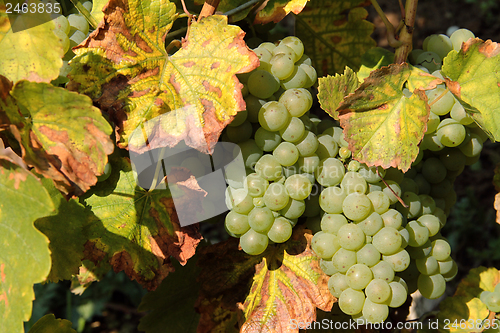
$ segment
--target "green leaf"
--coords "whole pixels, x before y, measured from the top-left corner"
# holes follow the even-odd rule
[[[96,20],[98,22],[102,21],[104,16],[103,10],[104,6],[108,3],[109,0],[95,0],[91,3],[93,4],[91,14]]]
[[[238,241],[233,239],[201,250],[199,262],[202,268],[199,280],[201,284],[200,303],[206,305],[201,312],[200,326],[206,331],[223,331],[228,327],[235,327],[232,318],[237,317],[237,308],[233,305],[242,301],[251,282],[250,292],[243,303],[237,307],[243,311],[246,320],[239,332],[299,332],[288,328],[291,320],[308,323],[316,319],[316,307],[330,312],[334,299],[327,287],[328,277],[319,268],[319,259],[310,248],[312,235],[302,227],[295,230],[290,240],[283,244],[271,246],[262,254],[258,256],[247,255],[242,251],[235,251]],[[211,309],[212,313],[204,312]],[[224,316],[218,315],[224,312]]]
[[[199,268],[197,265],[197,257],[195,256],[182,268],[178,263],[174,263],[175,272],[166,277],[158,288],[154,291],[147,294],[143,299],[137,310],[149,313],[141,319],[138,329],[147,333],[155,333],[162,332],[166,330],[173,332],[192,333],[196,332],[200,315],[195,310],[194,306],[199,294],[199,286],[196,282],[199,272]]]
[[[442,332],[477,332],[477,325],[468,327],[463,324],[461,328],[460,322],[466,322],[470,321],[476,323],[489,317],[490,313],[486,306],[479,298],[482,291],[493,291],[496,284],[500,283],[500,272],[495,268],[478,267],[470,270],[466,278],[461,280],[453,297],[449,297],[440,303],[440,311],[437,316],[439,324],[439,330]],[[445,319],[452,323],[457,320],[458,325],[450,325],[448,330],[444,328]]]
[[[37,173],[54,180],[57,188],[64,193],[79,195],[89,189],[97,180],[96,175],[102,174],[107,161],[107,155],[113,152],[114,146],[109,136],[112,131],[111,127],[88,97],[56,87],[46,83],[39,83],[24,81],[20,81],[12,88],[12,84],[0,76],[0,86],[11,95],[0,96],[0,118],[4,112],[11,126],[9,128],[23,149],[23,160],[29,165],[34,167]]]
[[[107,180],[98,184],[88,193],[89,197],[83,199],[85,205],[89,208],[85,217],[86,221],[85,235],[88,239],[85,245],[85,258],[90,260],[97,264],[105,265],[109,262],[116,272],[124,270],[127,275],[137,281],[150,290],[154,290],[173,269],[169,256],[175,257],[183,266],[194,255],[196,247],[202,238],[198,231],[198,225],[192,225],[181,228],[177,216],[175,208],[179,209],[174,203],[168,190],[147,191],[137,186],[132,168],[129,160],[112,155],[110,159],[113,172]],[[186,197],[186,204],[201,205],[200,201],[203,193],[192,190]],[[169,174],[173,178],[176,174]]]
[[[337,74],[334,76],[323,77],[318,79],[319,86],[318,89],[318,99],[322,109],[328,113],[332,117],[337,120],[339,119],[337,109],[345,97],[356,90],[360,84],[356,73],[347,66],[342,75]]]
[[[374,29],[374,25],[364,19],[369,15],[365,8],[357,7],[366,3],[362,0],[343,0],[339,1],[313,0],[296,18],[296,35],[303,41],[305,50],[312,60],[319,77],[342,72],[346,66],[358,71],[361,64],[361,55],[377,44],[370,36]]]
[[[496,43],[489,40],[485,42],[478,38],[465,42],[459,52],[454,51],[449,53],[443,60],[442,72],[446,79],[447,86],[453,94],[457,97],[464,107],[483,130],[488,133],[492,140],[500,141],[500,46]]]
[[[265,7],[260,10],[255,17],[254,24],[265,24],[270,22],[274,22],[276,23],[280,21],[291,12],[297,15],[303,11],[304,7],[308,4],[310,0],[270,0],[266,2]]]
[[[440,332],[477,332],[477,321],[487,319],[489,312],[485,304],[482,303],[479,298],[472,298],[472,299],[465,297],[458,296],[456,297],[451,297],[447,298],[440,303],[440,311],[437,317]],[[451,323],[448,327],[450,329],[445,329],[445,323]],[[469,320],[473,321],[475,325],[470,325]],[[458,325],[453,325],[454,321]]]
[[[76,200],[72,199],[66,200],[49,179],[43,179],[42,182],[50,195],[56,208],[55,212],[49,216],[43,217],[35,221],[36,228],[46,235],[50,242],[49,247],[51,252],[52,266],[48,279],[53,282],[57,282],[60,280],[70,280],[72,276],[78,274],[79,268],[82,264],[85,239],[83,231],[85,226],[85,207]]]
[[[32,301],[34,299],[33,284],[44,281],[50,270],[50,254],[46,237],[33,226],[34,219],[50,214],[54,209],[50,196],[37,178],[27,170],[13,163],[11,159],[0,155],[0,314],[0,332],[24,333],[23,321],[28,321],[31,315]]]
[[[0,5],[0,75],[7,77],[10,81],[16,82],[24,79],[37,82],[49,82],[57,78],[59,74],[59,70],[62,66],[62,58],[64,54],[63,46],[58,37],[53,33],[55,26],[47,13],[38,13],[35,15],[18,15],[14,22],[17,29],[16,34],[13,31],[6,13],[6,7]],[[36,0],[27,1],[28,6],[31,4],[37,5],[42,2]]]
[[[64,319],[56,319],[53,314],[47,314],[36,322],[34,326],[27,333],[77,333],[72,327],[72,323],[68,320]]]
[[[265,24],[271,22],[279,22],[291,12],[295,14],[299,14],[310,0],[268,0],[264,5],[258,1],[254,5],[244,9],[239,9],[237,13],[231,15],[229,19],[233,22],[243,20],[251,12],[256,14],[253,24]],[[217,11],[225,13],[249,2],[249,0],[221,0],[217,7]],[[195,4],[200,5],[204,4],[204,1],[200,0],[194,0]]]
[[[479,267],[470,270],[466,278],[463,279],[458,286],[455,295],[462,296],[467,296],[478,297],[482,291],[493,291],[496,284],[500,283],[500,272],[495,268],[491,268]]]
[[[394,64],[374,71],[359,87],[354,93],[346,97],[338,109],[341,126],[344,128],[344,136],[348,143],[354,159],[371,166],[376,165],[385,168],[396,167],[404,171],[408,170],[418,154],[419,149],[418,145],[422,139],[426,129],[426,125],[429,115],[429,109],[424,91],[416,88],[410,98],[405,97],[402,91],[404,85],[412,75],[418,75],[417,71],[413,69],[407,64],[398,65]]]
[[[357,73],[358,79],[361,81],[368,77],[373,70],[392,64],[394,61],[394,54],[388,50],[380,47],[377,47],[370,49],[362,55],[361,60],[361,65],[359,70]]]
[[[89,95],[103,110],[107,112],[118,127],[119,146],[137,151],[175,145],[183,138],[188,145],[203,151],[211,150],[222,130],[245,105],[241,92],[242,86],[234,74],[250,71],[258,65],[258,57],[247,48],[243,40],[244,33],[238,26],[227,25],[227,17],[216,15],[205,18],[190,26],[188,38],[183,40],[182,48],[172,55],[167,54],[164,44],[165,36],[177,17],[175,5],[167,0],[152,0],[147,6],[140,0],[111,0],[107,6],[104,22],[85,42],[74,50],[77,55],[73,60],[69,88]],[[154,117],[156,121],[144,128],[146,139],[130,142],[132,132]]]

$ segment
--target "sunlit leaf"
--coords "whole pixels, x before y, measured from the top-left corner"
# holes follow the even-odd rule
[[[258,12],[254,20],[254,24],[264,24],[270,22],[274,22],[276,23],[280,21],[287,15],[291,12],[295,14],[301,13],[310,0],[270,0],[266,2],[266,6]]]
[[[218,306],[211,310],[220,312],[224,309],[229,312],[224,318],[230,318],[230,311],[236,311],[230,305],[241,299],[251,283],[250,292],[243,303],[238,306],[244,311],[245,321],[240,332],[298,332],[298,329],[290,329],[291,320],[308,323],[316,319],[316,307],[328,312],[332,307],[334,298],[328,290],[327,285],[328,277],[321,270],[319,266],[319,258],[311,251],[310,244],[312,236],[309,232],[304,233],[304,228],[297,228],[289,241],[285,244],[269,247],[262,255],[256,256],[247,255],[242,251],[235,251],[237,242],[233,240],[209,247],[201,252],[200,263],[202,270],[200,277],[202,299],[219,299]],[[208,323],[200,321],[200,325]]]
[[[14,22],[17,32],[14,33],[6,13],[6,6],[3,6],[3,0],[0,4],[0,75],[7,77],[10,81],[16,82],[24,79],[37,82],[49,82],[58,77],[60,69],[62,65],[62,59],[64,52],[62,44],[53,32],[55,26],[48,13],[42,12],[35,15],[18,15]],[[42,2],[36,0],[30,0],[26,3],[36,5]]]
[[[360,84],[356,73],[347,66],[342,75],[337,74],[333,76],[329,75],[318,79],[319,86],[318,87],[318,99],[322,109],[328,113],[332,117],[337,120],[339,119],[337,109],[345,97],[356,90]]]
[[[477,123],[484,130],[496,141],[500,141],[500,48],[499,44],[489,40],[485,42],[478,38],[471,39],[462,45],[462,49],[458,52],[452,51],[443,61],[442,72],[446,79],[447,86],[450,90],[459,100]]]
[[[227,25],[227,17],[215,15],[205,18],[190,26],[188,38],[183,40],[181,49],[171,55],[167,53],[164,43],[165,35],[171,28],[174,21],[177,17],[175,5],[167,0],[156,0],[146,3],[139,0],[111,0],[105,8],[104,23],[81,45],[74,50],[77,55],[73,60],[69,88],[89,95],[104,111],[109,112],[111,118],[118,127],[118,142],[120,147],[126,147],[135,151],[144,151],[146,140],[149,144],[148,149],[174,145],[184,139],[187,144],[202,151],[211,150],[223,129],[238,111],[245,109],[245,104],[241,94],[241,85],[234,74],[249,71],[258,66],[258,57],[246,47],[243,39],[244,33],[238,26]],[[154,126],[145,128],[145,139],[138,142],[128,142],[133,131],[151,119],[158,119]]]
[[[49,273],[51,264],[47,238],[33,226],[33,222],[38,218],[50,214],[54,209],[50,196],[37,178],[30,172],[16,164],[4,155],[0,155],[0,314],[0,327],[2,332],[24,333],[23,322],[30,319],[32,307],[32,302],[35,296],[33,290],[33,284],[43,282]]]
[[[56,319],[53,314],[47,314],[36,322],[32,328],[27,333],[77,333],[72,327],[72,323],[65,319]]]
[[[90,191],[92,195],[84,200],[84,204],[92,210],[85,216],[87,226],[84,232],[88,240],[85,245],[85,258],[102,265],[109,263],[115,271],[124,271],[130,277],[136,280],[150,290],[154,290],[173,269],[170,256],[176,259],[183,265],[194,255],[196,247],[202,238],[198,231],[198,225],[192,225],[181,228],[178,221],[175,207],[169,190],[160,190],[148,191],[138,187],[129,160],[112,155],[110,162],[114,171],[106,181],[99,183]],[[197,193],[193,190],[192,203],[197,202]]]
[[[366,1],[360,0],[343,0],[339,1],[315,0],[310,2],[296,19],[296,34],[303,42],[307,55],[312,58],[314,67],[319,77],[342,72],[346,66],[356,70],[360,67],[362,54],[377,44],[370,36],[374,28],[373,24],[365,20],[368,14],[365,9],[357,6],[364,5]]]
[[[56,87],[46,83],[40,83],[21,81],[14,86],[4,78],[0,77],[0,89],[11,93],[0,96],[0,118],[8,119],[9,129],[21,146],[23,151],[23,159],[29,166],[33,166],[37,173],[54,180],[57,188],[67,194],[80,195],[98,181],[96,175],[102,174],[107,160],[107,155],[112,153],[114,146],[109,136],[112,130],[110,126],[88,97]]]
[[[440,311],[437,317],[440,332],[477,332],[477,322],[485,319],[489,316],[489,312],[485,304],[478,298],[470,298],[462,296],[458,296],[454,297],[450,297],[444,300],[440,304]],[[452,323],[458,323],[455,325]]]
[[[460,282],[453,297],[449,297],[440,303],[440,311],[437,316],[438,321],[440,325],[438,329],[442,332],[477,332],[477,323],[488,318],[490,312],[486,306],[479,298],[480,294],[484,291],[493,291],[495,286],[500,282],[500,272],[495,268],[478,267],[470,270],[468,275]],[[459,323],[470,323],[474,321],[475,325],[452,325],[455,320]],[[445,319],[452,323],[448,327],[444,327]],[[490,324],[494,323],[490,319]]]
[[[374,71],[358,88],[354,93],[346,97],[338,109],[341,126],[344,128],[344,136],[348,143],[353,158],[370,166],[377,165],[385,168],[396,167],[404,171],[408,170],[418,154],[419,149],[418,145],[423,137],[429,115],[429,107],[426,102],[427,98],[422,90],[416,89],[410,98],[405,97],[402,90],[404,85],[412,75],[418,75],[418,72],[406,64],[400,65],[393,65]]]

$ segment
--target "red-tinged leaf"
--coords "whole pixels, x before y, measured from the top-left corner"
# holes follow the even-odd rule
[[[167,54],[163,40],[177,18],[175,4],[165,0],[152,0],[146,7],[141,0],[111,0],[105,8],[104,21],[90,37],[74,50],[77,55],[72,61],[69,88],[89,95],[111,118],[118,127],[117,138],[119,146],[139,152],[166,146],[172,147],[184,139],[188,145],[202,151],[211,151],[222,130],[245,105],[241,92],[242,86],[234,74],[247,72],[257,67],[259,62],[257,56],[249,50],[243,40],[244,32],[237,26],[228,25],[226,16],[213,15],[190,25],[188,38],[182,41],[182,48],[172,55]],[[139,136],[131,138],[136,129],[141,131]]]
[[[62,192],[69,195],[80,195],[97,182],[97,176],[103,173],[107,159],[107,155],[112,153],[114,146],[109,136],[112,130],[109,124],[102,116],[100,110],[93,106],[91,101],[88,97],[45,83],[22,81],[13,86],[8,80],[0,76],[1,87],[7,90],[0,97],[0,120],[5,121],[3,126],[9,129],[21,146],[23,159],[26,164],[35,168],[36,172],[53,180],[57,188]]]
[[[241,332],[298,332],[298,329],[290,329],[290,320],[308,323],[316,319],[316,307],[329,312],[335,299],[327,289],[328,277],[319,268],[319,260],[310,247],[312,235],[302,227],[298,227],[287,243],[269,247],[261,256],[250,256],[241,251],[236,251],[237,241],[233,240],[210,247],[202,251],[199,262],[203,269],[199,279],[202,284],[199,304],[204,305],[205,310],[211,309],[212,313],[202,313],[199,327],[220,327],[234,325],[235,308],[234,304],[238,301],[242,301],[251,282],[250,292],[243,303],[239,303],[239,307],[244,313],[245,321],[241,328]],[[218,321],[216,314],[222,312],[227,314],[227,322]]]
[[[135,177],[129,160],[118,156],[112,155],[110,159],[111,166],[114,171],[106,181],[97,184],[89,193],[90,197],[84,198],[84,204],[92,209],[86,216],[85,236],[87,240],[84,251],[85,259],[89,259],[98,266],[110,264],[115,271],[124,271],[130,277],[136,280],[150,290],[154,290],[173,269],[171,262],[171,256],[184,265],[194,254],[197,246],[202,238],[198,230],[198,224],[180,228],[176,210],[180,208],[175,205],[169,190],[159,190],[147,191],[137,186]],[[201,207],[201,198],[204,194],[187,187],[182,187],[186,192],[186,205],[192,205],[196,203]],[[180,183],[188,178],[187,174],[178,174],[176,178]]]
[[[355,92],[346,97],[338,109],[341,126],[344,128],[344,136],[349,145],[353,158],[370,166],[396,167],[404,171],[408,170],[418,154],[419,148],[418,146],[424,135],[429,114],[429,107],[426,102],[427,98],[423,90],[415,89],[411,97],[407,99],[402,90],[404,85],[414,75],[419,75],[420,71],[406,64],[398,65],[394,64],[374,71],[358,88]]]

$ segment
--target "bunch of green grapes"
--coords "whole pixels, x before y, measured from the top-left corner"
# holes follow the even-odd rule
[[[480,300],[487,306],[488,310],[492,311],[493,312],[500,312],[500,284],[497,284],[493,292],[485,291],[480,294]]]
[[[237,167],[225,169],[225,177],[229,186],[226,192],[226,203],[230,211],[226,218],[225,225],[229,234],[240,239],[240,245],[245,252],[254,255],[262,253],[270,243],[282,243],[288,240],[292,233],[292,229],[306,209],[306,199],[310,196],[315,180],[310,173],[299,171],[315,167],[319,159],[315,152],[321,144],[315,134],[318,120],[311,120],[308,114],[313,102],[312,96],[308,89],[316,82],[317,76],[310,59],[305,55],[302,42],[297,37],[285,37],[279,44],[261,43],[254,51],[260,59],[260,67],[250,73],[238,76],[244,84],[243,92],[246,103],[246,110],[239,112],[222,134],[222,140],[238,144],[246,171],[243,175]]]
[[[406,301],[407,295],[419,289],[424,297],[437,298],[444,293],[446,284],[456,273],[456,263],[450,258],[451,248],[439,232],[446,222],[446,215],[442,209],[437,207],[430,195],[419,195],[419,190],[412,179],[396,169],[384,170],[380,168],[368,167],[341,154],[347,147],[340,128],[330,127],[321,136],[328,136],[339,146],[338,155],[321,159],[315,173],[316,181],[322,189],[318,202],[320,208],[317,216],[311,218],[309,226],[314,231],[321,230],[313,236],[312,248],[321,259],[321,267],[326,274],[330,275],[329,288],[332,294],[339,299],[339,308],[356,319],[372,322],[382,322],[388,317],[390,307],[399,307]],[[405,202],[404,207],[398,200]]]
[[[71,49],[85,40],[89,34],[89,25],[83,14],[71,14],[66,17],[62,15],[56,15],[53,20],[55,24],[54,32],[61,42],[62,43],[65,54],[63,58],[63,65],[60,70],[59,76],[55,83],[58,84],[62,84],[68,82],[67,76],[70,71],[70,67],[68,63],[75,55]],[[90,12],[92,9],[92,2],[88,1],[81,4]]]

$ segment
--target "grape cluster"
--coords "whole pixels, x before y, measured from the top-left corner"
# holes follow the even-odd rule
[[[57,15],[53,20],[55,24],[54,32],[61,42],[62,43],[65,54],[63,58],[63,65],[60,70],[59,76],[55,83],[58,84],[63,84],[69,81],[67,77],[71,69],[68,63],[75,55],[72,50],[72,48],[79,44],[87,38],[89,34],[89,24],[83,15],[78,13],[68,14],[68,18],[62,15]],[[92,10],[92,2],[87,1],[82,4],[89,12]]]
[[[495,286],[494,292],[484,291],[480,294],[480,300],[487,306],[488,310],[492,311],[493,312],[500,312],[500,283]]]
[[[320,266],[329,277],[329,291],[337,298],[340,310],[356,319],[374,323],[386,320],[390,309],[406,303],[407,296],[418,289],[425,298],[436,299],[444,293],[447,282],[457,274],[457,265],[450,256],[452,248],[440,232],[456,199],[453,182],[466,166],[476,162],[487,137],[443,84],[427,92],[431,113],[418,156],[406,174],[394,168],[386,169],[371,167],[353,160],[342,130],[331,120],[321,120],[307,113],[313,102],[308,88],[317,78],[297,38],[289,37],[278,45],[263,43],[255,51],[261,60],[260,68],[239,78],[245,85],[244,93],[247,109],[239,113],[222,134],[223,140],[238,143],[246,169],[243,175],[226,169],[227,188],[226,203],[230,210],[225,222],[227,233],[240,238],[241,249],[250,254],[260,254],[272,243],[286,242],[291,235],[293,226],[302,221],[314,232],[311,247],[321,259]],[[459,29],[450,38],[440,35],[431,36],[421,54],[432,52],[433,75],[440,76],[441,59],[457,45],[470,37],[466,30]],[[293,43],[295,48],[283,47]],[[422,65],[428,62],[419,58]],[[305,75],[299,74],[301,67]]]
[[[238,143],[246,170],[243,175],[237,167],[225,167],[225,177],[229,186],[226,191],[226,203],[230,211],[226,217],[225,223],[226,229],[230,235],[240,238],[240,245],[245,252],[254,255],[262,253],[270,243],[283,243],[291,237],[293,227],[306,210],[306,203],[315,182],[314,171],[321,159],[315,154],[321,145],[325,155],[334,147],[326,148],[315,135],[318,120],[312,120],[307,114],[312,105],[313,100],[308,88],[315,83],[317,76],[310,59],[305,55],[302,42],[297,37],[286,37],[277,45],[270,43],[261,43],[254,51],[260,59],[260,66],[252,72],[239,77],[245,86],[244,92],[247,109],[238,114],[222,134],[222,140]]]

